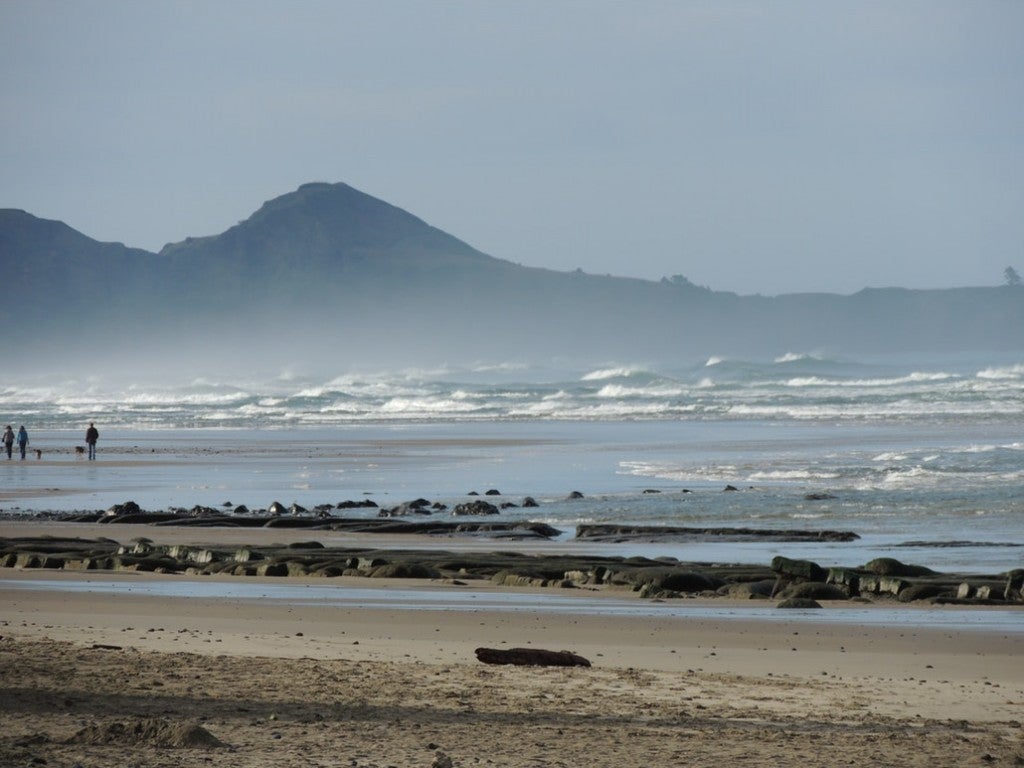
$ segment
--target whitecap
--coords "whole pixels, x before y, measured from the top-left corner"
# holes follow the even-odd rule
[[[992,367],[981,370],[976,375],[977,378],[1002,380],[1007,379],[1019,379],[1024,377],[1024,364],[1016,364],[1011,366],[999,367]]]
[[[624,378],[632,376],[642,372],[642,369],[631,367],[616,367],[596,370],[585,374],[581,377],[581,381],[597,381],[614,378]]]
[[[772,361],[777,364],[781,364],[797,362],[810,361],[822,362],[823,360],[820,356],[810,353],[796,353],[788,352],[776,358]]]

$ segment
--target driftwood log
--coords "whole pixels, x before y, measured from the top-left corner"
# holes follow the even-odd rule
[[[476,648],[475,653],[480,662],[488,664],[505,664],[529,666],[579,666],[590,667],[591,663],[588,659],[568,651],[554,651],[541,649],[527,648],[496,649],[490,648]]]

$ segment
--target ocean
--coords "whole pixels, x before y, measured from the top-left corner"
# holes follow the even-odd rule
[[[880,555],[948,571],[997,572],[1024,566],[1024,363],[1021,355],[978,353],[954,356],[866,358],[792,354],[764,361],[714,358],[670,366],[612,364],[578,369],[566,364],[439,366],[434,370],[364,371],[319,378],[290,371],[256,380],[206,376],[177,382],[122,375],[78,380],[6,380],[0,391],[0,421],[26,427],[45,460],[0,461],[0,508],[9,513],[100,509],[131,499],[148,509],[239,504],[258,509],[276,501],[307,506],[368,498],[385,507],[420,497],[454,506],[472,493],[501,492],[493,501],[510,503],[499,518],[542,520],[566,532],[556,546],[573,546],[574,527],[586,523],[854,531],[860,539],[844,543],[709,542],[588,545],[606,552],[668,556],[697,561],[760,562],[777,554],[816,559],[824,564],[857,565]],[[91,420],[101,429],[98,461],[78,460],[74,452]],[[336,516],[373,516],[375,510],[335,510]],[[522,508],[526,495],[538,500],[539,508]]]

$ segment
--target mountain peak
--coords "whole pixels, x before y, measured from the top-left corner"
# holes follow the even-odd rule
[[[379,252],[399,248],[480,257],[484,256],[461,241],[433,227],[406,211],[362,192],[344,183],[311,182],[301,185],[298,189],[267,201],[250,217],[219,235],[201,238],[192,238],[165,246],[160,254],[183,256],[190,252],[197,253],[209,247],[241,253],[279,253],[304,254],[312,262],[350,257],[369,251]]]

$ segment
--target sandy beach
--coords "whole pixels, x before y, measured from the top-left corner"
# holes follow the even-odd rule
[[[354,600],[288,600],[230,595],[240,578],[3,569],[0,573],[0,710],[5,726],[0,742],[0,765],[111,766],[195,766],[223,763],[240,766],[508,766],[785,765],[1024,765],[1024,667],[1019,661],[1022,631],[977,629],[955,630],[907,621],[896,626],[800,619],[762,620],[730,609],[743,604],[723,599],[698,617],[602,615],[600,611],[540,610],[552,590],[532,590],[538,608],[495,609],[501,591],[489,583],[374,581],[372,589],[405,594],[472,591],[483,603],[454,599],[445,610],[419,610],[414,596],[405,606]],[[591,668],[492,666],[476,661],[476,647],[570,650],[590,660]],[[225,541],[253,532],[165,529],[158,536]],[[5,523],[0,535],[53,532],[43,524]],[[367,589],[367,579],[329,579],[338,594]],[[227,597],[202,596],[221,578]],[[297,579],[288,584],[323,587],[325,579]],[[89,582],[116,582],[117,589],[89,590]],[[270,587],[282,580],[256,578],[241,581]],[[578,599],[598,601],[612,597],[588,592]]]

